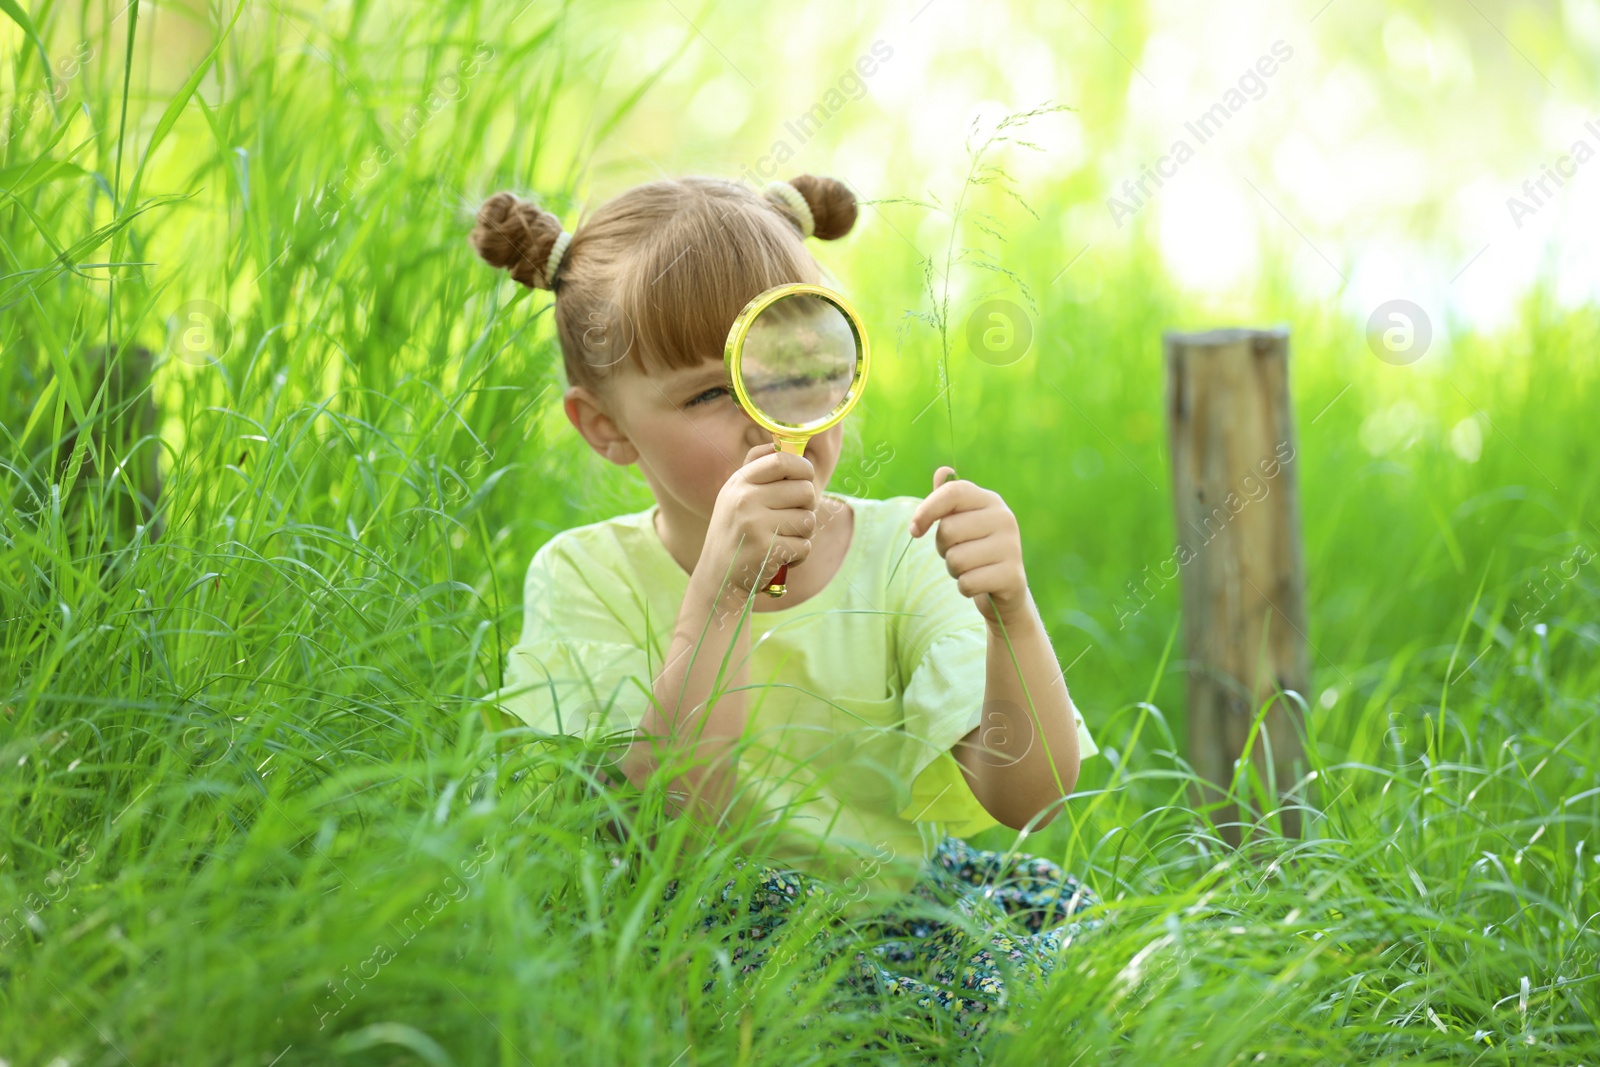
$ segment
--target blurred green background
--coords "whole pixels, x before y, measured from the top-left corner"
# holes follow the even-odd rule
[[[595,840],[607,808],[574,782],[534,791],[522,772],[566,753],[503,753],[480,713],[521,625],[522,571],[552,533],[650,504],[644,480],[593,455],[566,423],[548,301],[481,265],[464,240],[480,201],[501,188],[534,196],[572,226],[615,193],[659,176],[838,177],[864,202],[855,231],[811,249],[867,320],[877,362],[832,487],[863,496],[926,495],[939,464],[1000,492],[1020,518],[1034,593],[1103,758],[1087,762],[1068,816],[1026,842],[1089,880],[1118,921],[985,1057],[1185,1057],[1196,1064],[1329,1059],[1572,1062],[1594,1055],[1600,665],[1596,404],[1600,397],[1600,3],[1177,5],[679,5],[71,5],[0,6],[0,499],[2,507],[0,1058],[8,1062],[788,1062],[781,993],[687,995],[718,966],[712,939],[658,964],[638,956],[640,909],[690,858],[626,849],[632,879]],[[1160,350],[1163,330],[1287,324],[1310,604],[1312,758],[1330,801],[1309,844],[1264,836],[1249,855],[1225,849],[1206,815],[1184,808],[1184,679],[1177,582],[1133,596],[1174,545]],[[1366,333],[1374,309],[1401,298],[1422,308],[1432,341],[1406,363],[1379,359]],[[1006,300],[1026,350],[998,362],[969,343],[976,308]],[[977,1055],[935,1040],[907,1062]],[[393,933],[423,906],[426,922],[397,950]],[[453,871],[469,892],[432,908]]]

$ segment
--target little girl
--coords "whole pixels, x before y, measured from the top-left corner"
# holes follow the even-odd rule
[[[470,240],[482,258],[527,287],[550,290],[568,385],[564,412],[589,445],[613,464],[637,464],[657,503],[649,509],[560,532],[535,552],[525,580],[525,624],[495,702],[539,732],[586,735],[621,730],[632,739],[603,781],[666,788],[672,809],[710,824],[741,828],[740,846],[760,856],[761,890],[748,905],[759,940],[808,898],[823,896],[854,918],[883,913],[885,942],[859,955],[852,981],[949,1010],[958,1034],[975,1034],[1006,995],[1001,963],[1025,967],[1036,981],[1074,935],[1101,921],[1062,922],[1097,901],[1084,886],[1047,859],[975,849],[961,839],[997,824],[1027,831],[1052,821],[1076,785],[1080,760],[1099,751],[1073,705],[1026,580],[1017,521],[999,496],[940,467],[928,496],[872,500],[826,490],[841,455],[842,425],[811,438],[802,457],[781,452],[729,395],[722,349],[730,326],[748,300],[778,283],[823,281],[804,238],[837,239],[852,229],[856,199],[839,181],[805,175],[760,189],[703,176],[650,182],[614,198],[568,234],[555,216],[502,191],[483,204]],[[993,923],[983,941],[932,918],[889,922],[887,906],[917,895]],[[790,564],[784,597],[761,595],[781,564]]]

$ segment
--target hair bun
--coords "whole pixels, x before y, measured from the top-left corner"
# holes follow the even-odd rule
[[[507,269],[514,280],[530,288],[551,289],[550,281],[545,272],[550,253],[563,228],[556,216],[509,192],[501,191],[489,198],[477,213],[476,224],[468,239],[481,258],[494,267]]]
[[[835,240],[848,234],[856,221],[858,212],[856,198],[853,192],[841,182],[831,178],[804,174],[788,181],[800,193],[810,207],[814,220],[814,237],[825,240]]]

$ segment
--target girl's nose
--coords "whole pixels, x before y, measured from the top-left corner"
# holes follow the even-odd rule
[[[746,429],[745,442],[747,449],[765,443],[770,443],[772,439],[771,433],[746,416],[747,425]]]

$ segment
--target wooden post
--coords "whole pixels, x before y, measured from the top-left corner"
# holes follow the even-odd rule
[[[1303,796],[1282,797],[1303,776],[1303,716],[1297,704],[1274,693],[1291,689],[1309,701],[1309,665],[1303,556],[1299,514],[1298,467],[1288,394],[1288,331],[1233,329],[1196,333],[1166,332],[1167,406],[1177,523],[1177,561],[1182,574],[1183,619],[1188,665],[1188,752],[1197,775],[1218,788],[1195,788],[1197,806],[1216,803],[1228,788],[1258,708],[1272,701],[1252,747],[1252,760],[1263,783],[1275,780],[1278,807],[1304,802]],[[1240,844],[1239,811],[1231,801],[1214,818],[1231,846]],[[1300,811],[1284,810],[1281,819],[1286,837],[1300,837]],[[1243,778],[1237,796],[1248,804],[1252,795]]]

